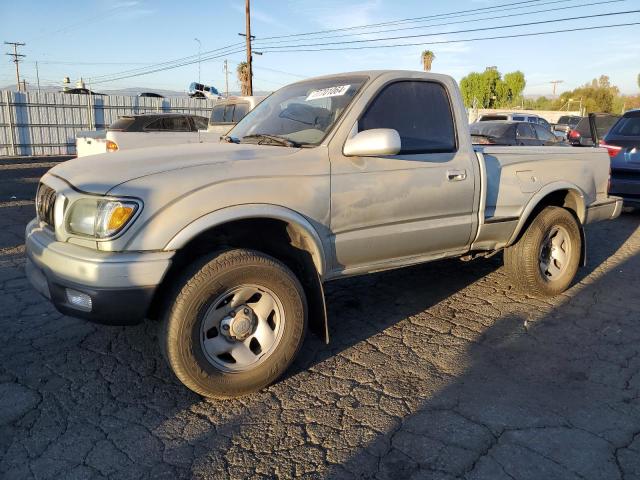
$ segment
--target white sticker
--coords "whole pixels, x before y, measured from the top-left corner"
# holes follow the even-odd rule
[[[342,96],[347,92],[351,85],[340,85],[342,86],[337,86],[325,88],[317,90],[310,92],[306,99],[306,101],[337,96]]]

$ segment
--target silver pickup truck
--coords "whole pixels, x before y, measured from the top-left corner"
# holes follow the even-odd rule
[[[328,340],[323,282],[450,257],[473,258],[490,256],[503,249],[505,266],[516,285],[534,295],[556,295],[568,288],[585,257],[585,224],[619,216],[622,200],[608,196],[609,156],[602,148],[534,147],[474,147],[471,143],[465,110],[455,80],[445,75],[407,71],[369,71],[321,77],[292,84],[274,93],[236,125],[221,143],[156,147],[109,154],[108,162],[98,155],[56,165],[42,178],[37,195],[37,217],[26,227],[27,273],[33,285],[65,314],[109,324],[137,323],[146,317],[163,319],[159,337],[162,350],[174,373],[189,388],[207,397],[224,398],[255,391],[273,382],[288,368],[302,344],[308,326]]]

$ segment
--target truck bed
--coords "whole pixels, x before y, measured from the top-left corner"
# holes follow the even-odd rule
[[[599,148],[539,147],[515,146],[476,146],[474,149],[479,160],[481,172],[481,201],[478,221],[479,226],[472,250],[496,249],[502,247],[519,225],[522,219],[527,217],[527,211],[541,198],[553,190],[562,189],[575,191],[579,209],[584,212],[585,206],[606,199],[609,174],[609,159],[605,149]],[[594,179],[599,179],[599,183],[595,184]]]

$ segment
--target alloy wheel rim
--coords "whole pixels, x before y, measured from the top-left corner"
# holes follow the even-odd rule
[[[285,319],[282,303],[272,291],[262,286],[247,284],[232,288],[217,296],[207,309],[200,323],[200,339],[202,350],[207,360],[214,366],[223,372],[232,373],[242,372],[255,368],[266,360],[275,350],[282,338]]]
[[[541,246],[539,254],[539,266],[542,276],[549,281],[554,281],[561,277],[567,269],[571,257],[572,247],[568,231],[563,226],[553,226],[548,232]]]

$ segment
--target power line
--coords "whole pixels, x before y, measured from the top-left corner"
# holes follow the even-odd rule
[[[536,32],[498,36],[482,37],[463,39],[438,41],[426,43],[425,42],[379,45],[371,45],[348,47],[335,47],[311,49],[273,50],[275,51],[265,50],[265,52],[279,53],[290,52],[308,52],[331,51],[356,50],[378,48],[389,48],[411,46],[416,46],[457,43],[500,39],[515,38],[534,36],[590,30],[604,29],[631,26],[640,25],[640,22],[619,24],[604,25],[547,31],[541,32]]]
[[[192,60],[179,64],[166,66],[157,68],[150,70],[137,73],[124,75],[111,78],[96,80],[91,79],[91,84],[99,84],[116,81],[122,79],[135,77],[172,69],[193,64],[199,60]],[[202,61],[206,61],[224,57],[230,55],[243,52],[245,48],[231,52],[227,52],[213,56],[202,58]]]
[[[404,22],[413,22],[431,18],[444,18],[455,15],[492,9],[506,7],[502,10],[527,7],[514,7],[514,5],[534,4],[545,5],[539,0],[527,0],[514,3],[510,3],[474,9],[451,12],[428,16],[418,17],[366,25],[314,32],[309,32],[290,35],[266,37],[259,40],[266,40],[280,38],[287,38],[297,36],[313,35],[319,33],[367,28],[384,25],[389,25]],[[144,71],[144,68],[137,68],[114,73],[90,77],[94,82],[116,76],[122,79],[124,74],[136,74]],[[186,61],[194,59],[194,55],[184,57],[151,65],[151,67],[155,68],[167,66],[175,64],[176,68],[187,64]],[[244,42],[232,44],[208,51],[202,52],[204,56],[231,48],[236,48],[244,44]]]
[[[524,0],[526,1],[513,2],[485,7],[458,11],[419,17],[412,17],[392,21],[355,26],[309,32],[294,34],[266,37],[261,40],[265,40],[313,35],[326,33],[370,28],[403,23],[409,23],[443,17],[449,17],[458,14],[482,11],[495,9],[503,7],[509,7],[517,5],[536,3],[540,2],[542,0]]]
[[[389,40],[396,40],[482,31],[496,29],[511,28],[575,20],[633,13],[637,14],[638,10],[623,12],[617,12],[568,18],[473,29],[412,35],[322,43],[296,44],[277,46],[266,46],[264,51],[273,53],[278,52],[349,50],[369,48],[387,48],[391,47],[424,45],[426,42],[353,47],[330,48],[326,45],[343,45],[356,43],[379,42]],[[125,70],[120,72],[90,77],[93,84],[105,83],[158,72],[193,64],[198,60],[192,55],[135,69]],[[510,6],[520,4],[519,8],[523,8],[557,2],[540,3],[540,0],[530,0],[511,4],[507,4],[448,13],[425,17],[419,17],[368,25],[373,26],[396,24],[421,19],[438,17],[442,18],[449,15],[481,11],[506,5]],[[428,44],[458,43],[462,42],[506,38],[513,38],[532,35],[539,35],[586,30],[581,28],[545,32],[538,32],[531,34],[510,35],[471,39],[430,42]],[[243,52],[244,48],[239,48],[242,43],[236,43],[205,52],[204,61],[212,60],[225,56]],[[281,38],[315,34],[330,31],[341,31],[366,27],[366,26],[337,29],[276,37],[266,37],[262,40],[270,38]],[[613,3],[625,0],[608,0],[610,1],[594,2],[585,6]],[[625,26],[625,24],[610,26],[605,26],[601,28],[613,28],[617,26]],[[532,14],[541,12],[522,12],[521,15]],[[302,48],[300,47],[322,47],[320,48]],[[532,4],[536,5],[523,6],[523,4]]]
[[[313,43],[293,45],[277,46],[267,47],[267,51],[275,51],[281,49],[296,47],[307,47],[331,45],[340,45],[347,44],[366,43],[390,40],[398,40],[442,35],[446,35],[475,32],[482,31],[529,26],[578,20],[629,14],[640,12],[640,10],[631,10],[629,11],[613,12],[556,19],[497,26],[493,26],[470,29],[453,31],[436,32],[424,34],[408,35],[370,39],[347,40],[334,42]]]
[[[32,41],[38,40],[57,33],[61,33],[72,29],[76,27],[88,26],[95,22],[96,19],[101,20],[108,16],[115,14],[119,10],[126,7],[132,7],[131,3],[124,2],[116,6],[97,13],[80,21],[67,25],[55,30],[47,32],[29,40]]]
[[[197,62],[197,54],[149,65],[150,68],[155,68],[173,65],[182,66],[183,62],[196,59],[193,63]],[[118,72],[90,77],[92,79],[100,79],[115,76],[138,73],[146,69],[144,68],[139,68],[126,70]],[[208,55],[230,49],[245,45],[244,42],[238,42],[233,44],[232,44],[212,50],[201,52],[202,58],[206,60]],[[233,54],[224,52],[223,54]]]
[[[94,62],[72,61],[66,61],[44,60],[39,60],[38,63],[41,64],[64,65],[153,65],[153,63],[146,62]],[[36,62],[25,62],[32,64]]]
[[[257,67],[258,70],[264,70],[291,76],[303,79],[310,78],[307,76],[301,75],[293,73],[275,69],[269,68],[262,66]]]
[[[359,33],[351,33],[318,37],[313,38],[312,40],[330,39],[348,37],[352,37],[358,35],[370,35],[382,33],[420,29],[426,27],[431,27],[467,23],[506,18],[517,17],[542,13],[546,13],[573,8],[575,8],[575,5],[565,6],[525,12],[520,12],[503,15],[463,20],[451,21],[440,23],[432,23],[421,25],[381,30]],[[582,8],[606,4],[625,2],[626,0],[607,0],[578,5]],[[291,40],[281,40],[272,42],[268,41],[265,45],[261,42],[265,40],[257,39],[255,43],[259,43],[258,47],[265,48],[277,44],[285,43]],[[561,3],[566,3],[568,0],[554,0],[534,5],[538,6]],[[502,9],[504,11],[513,9]],[[524,7],[514,7],[518,9]]]

